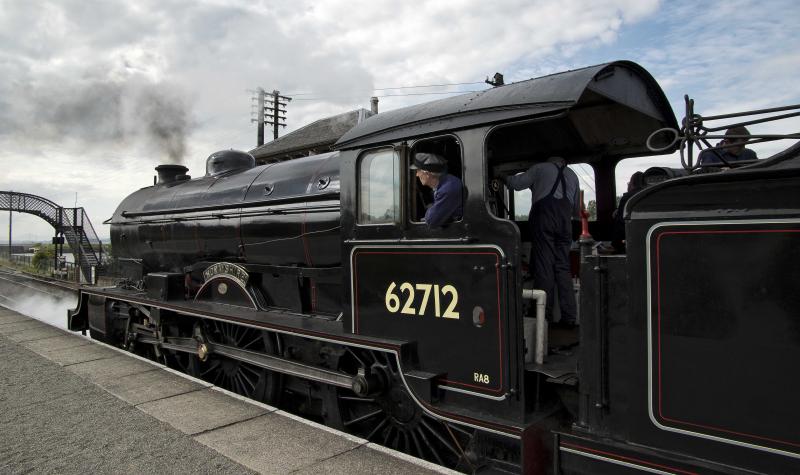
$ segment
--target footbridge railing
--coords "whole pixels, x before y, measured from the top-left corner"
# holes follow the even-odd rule
[[[69,245],[76,263],[80,268],[86,282],[92,282],[92,269],[100,266],[103,261],[103,249],[102,244],[83,207],[71,208],[62,207],[52,201],[42,197],[26,193],[7,191],[0,191],[0,210],[13,211],[35,215],[45,220],[54,228],[56,237],[62,236]]]

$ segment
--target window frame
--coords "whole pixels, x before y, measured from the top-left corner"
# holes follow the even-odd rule
[[[465,166],[464,149],[464,145],[462,139],[454,133],[446,133],[438,135],[416,139],[411,142],[408,146],[409,160],[413,160],[414,149],[420,143],[438,139],[449,138],[455,141],[458,146],[460,161],[460,167],[461,175],[459,178],[462,182],[463,189],[462,190],[462,206],[466,208],[467,197],[464,193],[465,187],[464,183],[466,170]],[[425,222],[421,220],[413,220],[410,200],[412,190],[409,188],[418,186],[416,175],[409,170],[406,187],[406,199],[403,204],[409,209],[408,215],[406,218],[409,225],[414,226],[427,226]],[[464,215],[459,219],[448,224],[460,223],[464,221]]]
[[[385,227],[398,227],[403,223],[404,219],[405,209],[403,193],[403,156],[402,151],[399,147],[385,146],[381,146],[363,150],[356,158],[356,206],[354,220],[356,226],[361,227],[365,226],[372,227],[380,226]],[[378,153],[387,151],[395,154],[397,165],[397,172],[399,187],[397,191],[396,213],[393,221],[376,223],[377,222],[361,222],[363,197],[362,192],[362,163],[367,156]]]
[[[502,129],[515,127],[538,122],[544,122],[566,117],[569,112],[558,112],[554,114],[547,114],[539,117],[527,118],[519,120],[514,120],[489,127],[484,136],[483,143],[483,153],[484,157],[483,170],[483,181],[488,184],[488,180],[491,166],[489,156],[489,144],[492,139],[494,133]],[[484,189],[484,200],[487,205],[487,213],[501,220],[516,222],[514,214],[516,205],[516,201],[514,196],[515,190],[511,189],[507,184],[503,183],[502,186],[506,193],[509,206],[510,216],[505,218],[495,214],[488,208],[488,196]],[[594,163],[587,161],[582,162],[568,163],[568,166],[586,165],[591,168],[593,184],[597,190],[597,170]],[[584,182],[579,178],[579,189],[584,190]],[[588,206],[588,200],[584,203]],[[598,220],[592,220],[589,222],[595,222]]]

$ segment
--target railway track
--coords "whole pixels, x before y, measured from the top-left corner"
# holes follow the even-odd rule
[[[32,282],[40,285],[65,291],[73,292],[78,290],[79,286],[75,283],[62,281],[41,276],[36,276],[5,266],[0,266],[0,280],[8,282],[14,282],[37,291],[48,292],[39,288],[35,288],[30,285]]]

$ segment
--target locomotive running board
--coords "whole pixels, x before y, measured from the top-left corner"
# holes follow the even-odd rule
[[[78,308],[69,311],[69,330],[80,331],[88,329],[86,301],[90,295],[124,301],[128,304],[150,306],[184,315],[229,322],[254,328],[330,342],[392,353],[400,366],[402,352],[414,343],[342,333],[341,322],[336,321],[322,320],[315,322],[309,328],[310,319],[298,319],[297,316],[278,311],[262,311],[257,313],[269,315],[269,319],[253,318],[252,314],[240,315],[230,309],[224,315],[196,304],[189,306],[152,300],[141,295],[121,292],[116,289],[84,288],[80,289]],[[406,380],[405,374],[401,371],[400,376],[417,404],[426,412],[438,419],[453,422],[505,437],[521,439],[525,428],[510,421],[488,420],[474,415],[457,413],[447,409],[436,407],[413,394]],[[193,346],[191,353],[197,354],[197,347]],[[351,379],[361,380],[361,374]],[[156,339],[151,339],[150,343],[155,343]],[[368,379],[371,375],[362,375]],[[362,388],[350,388],[355,391]]]
[[[208,354],[216,354],[265,369],[339,387],[356,390],[362,382],[358,376],[353,377],[331,370],[289,360],[280,357],[210,342],[200,344],[194,338],[178,338],[170,337],[163,341],[149,338],[138,338],[137,341],[158,346],[159,348],[198,355],[198,346],[204,345],[204,351]]]

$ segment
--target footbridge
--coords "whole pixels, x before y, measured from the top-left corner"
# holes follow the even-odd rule
[[[30,214],[40,217],[51,225],[55,231],[55,237],[53,241],[57,247],[57,254],[62,254],[64,240],[68,243],[77,264],[86,282],[92,282],[92,268],[100,266],[102,259],[103,247],[83,207],[71,208],[63,207],[45,198],[31,194],[8,191],[0,191],[0,210],[4,210]]]

